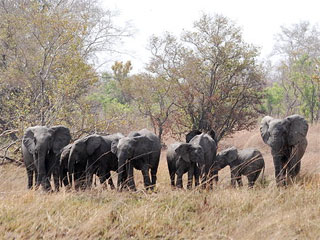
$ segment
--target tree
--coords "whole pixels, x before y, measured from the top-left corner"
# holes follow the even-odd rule
[[[281,105],[285,107],[284,115],[289,115],[295,113],[299,113],[306,116],[306,117],[311,123],[318,120],[320,116],[320,85],[319,81],[320,75],[319,69],[320,49],[320,31],[317,25],[311,26],[309,22],[301,22],[288,27],[283,26],[280,33],[277,36],[277,44],[276,42],[274,53],[281,57],[279,62],[275,64],[279,73],[278,76],[277,81],[283,90],[284,97]]]
[[[128,91],[132,97],[133,102],[136,104],[139,111],[143,116],[148,117],[154,129],[155,133],[157,133],[159,138],[162,139],[162,137],[165,132],[169,132],[169,128],[171,127],[170,117],[174,111],[174,96],[173,91],[175,91],[174,86],[169,83],[166,79],[159,77],[155,77],[149,74],[145,73],[141,74],[135,75],[130,78],[131,83],[131,87]]]
[[[257,48],[244,42],[242,38],[241,30],[225,17],[218,15],[210,16],[204,14],[199,21],[195,22],[193,31],[184,31],[180,40],[168,33],[161,37],[152,37],[150,43],[150,49],[153,56],[149,64],[148,69],[152,75],[170,82],[175,92],[174,97],[174,104],[177,109],[174,116],[177,131],[185,132],[191,129],[201,129],[207,131],[213,128],[217,131],[218,140],[234,131],[246,129],[255,126],[259,107],[262,98],[261,94],[264,83],[262,71],[255,59],[258,54]]]
[[[46,125],[63,124],[71,127],[76,137],[97,128],[96,116],[100,113],[95,113],[90,101],[87,97],[92,87],[98,80],[98,75],[93,64],[94,58],[99,51],[111,51],[114,45],[120,38],[129,34],[128,29],[116,27],[113,22],[113,13],[109,11],[103,11],[95,0],[72,1],[66,0],[40,1],[22,1],[18,0],[10,1],[5,0],[0,2],[0,13],[1,17],[0,26],[0,104],[1,115],[0,120],[0,129],[9,133],[21,135],[23,130],[30,125]]]

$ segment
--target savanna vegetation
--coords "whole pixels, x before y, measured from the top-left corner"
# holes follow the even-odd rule
[[[111,68],[102,72],[97,60],[99,55],[120,51],[122,38],[134,37],[132,27],[115,22],[115,11],[102,9],[96,0],[71,1],[67,0],[39,1],[1,0],[0,6],[0,165],[0,236],[4,239],[121,239],[125,238],[148,239],[160,238],[171,239],[258,239],[267,236],[271,239],[296,238],[316,239],[320,234],[319,223],[319,180],[317,162],[319,154],[320,80],[320,28],[307,22],[301,22],[282,27],[272,54],[276,57],[277,61],[261,61],[259,48],[245,41],[240,27],[226,16],[204,14],[178,36],[166,32],[159,36],[151,36],[147,44],[152,57],[145,62],[146,68],[138,74],[132,74],[133,66],[129,58],[127,62],[116,61]],[[162,154],[158,175],[159,183],[155,192],[145,192],[142,188],[142,177],[137,183],[139,191],[133,193],[105,190],[99,185],[91,191],[77,192],[68,192],[63,189],[58,193],[44,194],[40,191],[26,191],[26,172],[21,166],[21,139],[25,128],[36,125],[65,125],[70,129],[73,140],[92,133],[101,133],[128,132],[146,127],[155,132],[165,144],[173,143],[173,139],[183,139],[185,133],[192,129],[210,130],[215,129],[220,150],[233,145],[239,147],[258,147],[266,159],[266,182],[258,184],[254,189],[229,189],[229,172],[222,172],[221,182],[211,191],[172,191],[169,185],[169,177],[165,161],[165,147]],[[303,115],[310,124],[308,137],[309,145],[302,161],[302,173],[299,181],[286,188],[278,189],[275,185],[270,149],[262,143],[257,125],[262,116],[284,117],[295,113]]]

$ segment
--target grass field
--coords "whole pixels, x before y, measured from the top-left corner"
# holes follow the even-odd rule
[[[153,193],[144,191],[141,173],[135,172],[136,183],[139,190],[135,193],[104,190],[99,185],[90,191],[78,192],[67,192],[63,189],[58,193],[47,194],[40,191],[26,191],[27,181],[25,169],[11,165],[0,166],[0,239],[178,239],[320,239],[320,166],[319,162],[320,150],[320,123],[310,127],[308,135],[309,145],[302,161],[302,171],[298,182],[286,188],[278,189],[275,185],[272,160],[269,148],[262,142],[258,129],[250,132],[245,131],[237,133],[231,138],[226,139],[218,145],[220,150],[233,145],[239,148],[254,147],[259,148],[265,157],[267,185],[258,184],[253,190],[246,187],[234,189],[230,187],[230,176],[229,169],[224,169],[219,173],[220,181],[213,191],[188,190],[172,190],[169,183],[169,177],[165,157],[165,152],[162,153],[158,176],[157,190]]]

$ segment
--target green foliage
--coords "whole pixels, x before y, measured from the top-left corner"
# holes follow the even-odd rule
[[[282,104],[284,100],[284,89],[277,83],[275,83],[271,86],[266,88],[265,91],[265,101],[263,105],[264,111],[269,115],[274,115],[279,116],[284,114],[285,110]]]
[[[277,36],[279,38],[275,47],[277,51],[281,54],[281,61],[276,65],[278,74],[276,79],[278,83],[266,91],[272,90],[271,96],[269,95],[266,103],[270,102],[268,111],[277,115],[288,115],[296,113],[304,115],[311,123],[320,119],[320,81],[319,83],[320,74],[319,70],[320,64],[320,52],[319,48],[320,36],[320,31],[318,26],[312,26],[307,22],[300,22],[299,24],[295,24],[290,27],[282,27],[282,32]],[[276,97],[278,101],[272,102],[271,99],[278,95],[283,95],[281,99]]]

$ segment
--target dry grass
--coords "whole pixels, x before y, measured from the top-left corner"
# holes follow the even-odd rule
[[[262,142],[257,130],[250,132],[240,132],[230,139],[225,140],[219,145],[220,149],[233,145],[239,148],[249,147],[256,147],[260,149],[265,157],[266,164],[267,186],[258,185],[253,189],[242,188],[234,189],[230,187],[229,169],[224,169],[220,175],[221,183],[212,191],[200,191],[172,190],[169,185],[169,179],[164,152],[159,166],[157,192],[147,193],[142,190],[134,193],[103,190],[100,186],[91,191],[79,192],[68,192],[62,191],[58,193],[48,194],[37,191],[26,191],[26,176],[25,169],[10,165],[0,166],[0,239],[155,239],[314,239],[318,239],[320,235],[320,180],[318,159],[320,152],[320,124],[310,127],[308,137],[309,145],[302,163],[302,176],[299,182],[286,188],[279,189],[275,187],[270,149]],[[135,172],[136,180],[139,190],[143,188],[141,173]]]

